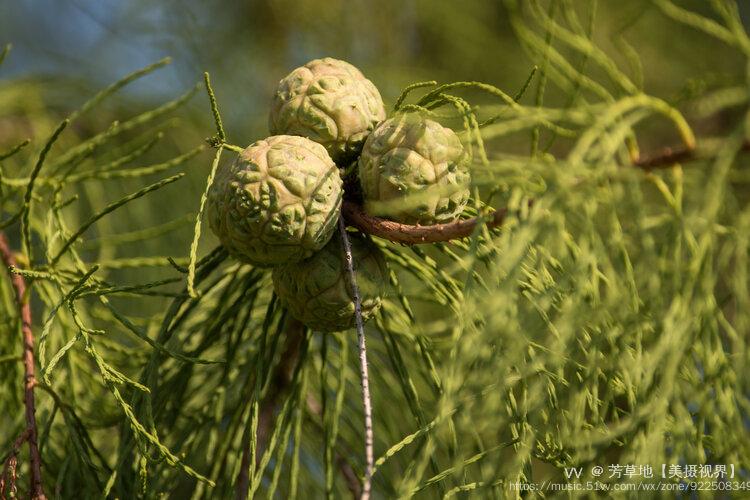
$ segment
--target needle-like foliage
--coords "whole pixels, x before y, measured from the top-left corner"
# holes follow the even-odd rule
[[[373,497],[438,498],[476,494],[478,498],[515,498],[530,484],[599,481],[602,488],[643,479],[609,476],[609,464],[651,465],[658,477],[663,465],[731,464],[737,481],[747,480],[750,463],[750,274],[750,211],[747,194],[748,80],[730,81],[682,101],[646,93],[637,54],[619,34],[623,58],[614,58],[594,39],[596,1],[589,2],[590,18],[583,19],[572,1],[505,0],[510,26],[530,59],[528,79],[512,90],[474,81],[411,84],[394,103],[397,112],[421,113],[456,129],[470,155],[473,192],[463,218],[479,217],[469,237],[427,245],[406,246],[373,236],[386,258],[390,278],[380,314],[366,325],[374,438]],[[236,262],[206,234],[203,210],[207,192],[219,163],[233,160],[239,148],[231,142],[253,142],[227,134],[221,121],[222,99],[204,75],[208,98],[191,90],[172,101],[85,133],[75,124],[117,96],[116,91],[170,62],[165,60],[129,75],[93,96],[43,137],[11,144],[0,153],[0,227],[18,253],[10,272],[22,276],[29,286],[36,346],[38,443],[46,494],[67,498],[259,498],[338,497],[360,493],[365,469],[364,431],[356,332],[322,334],[308,330],[288,315],[274,298],[269,271]],[[19,309],[6,271],[0,277],[0,464],[15,454],[13,443],[26,429]],[[666,0],[653,1],[666,22],[679,23],[726,44],[727,52],[748,61],[750,44],[733,2],[712,0],[710,18]],[[192,98],[216,124],[215,136],[179,152],[167,144],[172,120]],[[720,136],[695,136],[693,119],[721,114],[732,117]],[[18,496],[25,496],[29,469],[26,450],[18,454]],[[657,149],[641,132],[656,129],[672,139],[670,152]],[[195,200],[186,200],[180,188],[185,173],[198,179]],[[508,210],[501,226],[485,226],[493,208]],[[150,199],[160,197],[169,216],[153,217]],[[151,254],[153,240],[169,241],[170,255]],[[544,96],[553,87],[566,98],[549,105]],[[565,473],[569,467],[584,467],[580,479]],[[119,232],[113,218],[135,222]]]

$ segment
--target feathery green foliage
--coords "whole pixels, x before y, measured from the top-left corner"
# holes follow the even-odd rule
[[[516,498],[516,483],[567,482],[564,467],[585,467],[579,482],[596,480],[609,485],[630,480],[591,476],[593,465],[631,464],[734,464],[738,480],[748,480],[750,399],[750,275],[750,213],[744,157],[748,134],[748,76],[743,70],[681,99],[647,94],[636,52],[626,49],[621,59],[599,45],[596,2],[505,0],[509,24],[528,57],[528,78],[510,90],[479,82],[419,82],[404,88],[393,109],[426,114],[459,132],[472,160],[473,198],[463,215],[485,217],[491,208],[508,208],[506,222],[495,230],[479,225],[470,238],[433,245],[407,247],[374,238],[386,258],[391,285],[378,316],[366,326],[374,415],[376,466],[372,485],[377,498],[477,496],[481,498]],[[251,498],[340,497],[357,488],[364,470],[362,414],[355,333],[322,334],[304,330],[287,315],[272,293],[270,271],[235,262],[201,230],[205,195],[220,161],[233,161],[238,146],[256,139],[228,137],[221,120],[222,100],[204,76],[209,99],[199,104],[216,125],[209,156],[199,140],[176,150],[170,136],[172,114],[181,114],[195,90],[155,108],[122,115],[95,130],[74,127],[114,99],[118,90],[169,63],[167,59],[130,74],[89,99],[56,128],[48,116],[29,144],[19,137],[0,147],[0,226],[19,253],[17,272],[30,284],[39,368],[36,396],[45,489],[62,498],[232,498],[244,478]],[[25,428],[19,319],[9,279],[0,277],[0,461]],[[665,19],[725,44],[727,52],[747,63],[750,45],[734,3],[717,0],[699,14],[668,0],[653,1]],[[633,160],[656,146],[647,135],[655,129],[674,146],[696,147],[697,161],[650,170],[635,166]],[[726,119],[716,138],[694,133],[690,124],[719,113]],[[185,173],[198,177],[196,200],[186,200],[179,188]],[[19,456],[19,496],[25,494],[29,470],[26,451]],[[153,255],[153,240],[167,240],[171,255]],[[169,213],[155,218],[150,200],[157,196]],[[628,47],[626,26],[618,32],[620,46]]]

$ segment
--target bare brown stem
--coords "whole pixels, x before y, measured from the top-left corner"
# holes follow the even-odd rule
[[[22,275],[8,272],[14,289],[22,325],[23,347],[23,361],[25,373],[25,382],[24,387],[25,397],[26,429],[30,453],[31,476],[30,495],[34,500],[46,499],[43,489],[41,469],[42,465],[37,440],[38,436],[35,412],[35,403],[34,388],[36,384],[35,372],[34,339],[32,328],[32,318],[29,298],[26,294],[26,285]],[[0,232],[0,257],[6,270],[17,264],[4,234]]]
[[[669,167],[677,163],[695,161],[702,157],[700,148],[689,148],[685,146],[677,147],[666,147],[654,153],[642,156],[633,163],[634,166],[646,170],[650,170]],[[750,150],[750,141],[745,141],[740,148],[744,151]]]
[[[380,237],[398,243],[408,245],[439,242],[462,238],[470,236],[479,222],[483,218],[473,218],[449,223],[423,226],[404,224],[372,216],[366,213],[360,205],[350,201],[345,201],[342,206],[342,213],[348,225],[355,227],[365,233]],[[502,209],[494,212],[485,218],[484,223],[491,228],[501,225],[505,218],[506,210]]]

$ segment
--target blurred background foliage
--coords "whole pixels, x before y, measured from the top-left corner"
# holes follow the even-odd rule
[[[540,154],[539,163],[497,169],[507,174],[501,205],[535,193],[542,177],[558,216],[531,215],[527,227],[499,236],[495,247],[508,261],[477,265],[492,291],[462,303],[466,333],[457,347],[449,299],[458,289],[480,287],[462,272],[475,266],[429,250],[412,252],[398,274],[418,318],[435,318],[411,328],[394,300],[381,322],[368,329],[390,332],[373,338],[371,355],[376,416],[376,457],[414,431],[415,449],[403,445],[375,479],[378,498],[416,492],[429,498],[483,488],[481,495],[503,497],[495,478],[562,478],[561,465],[666,459],[689,462],[747,460],[747,326],[745,284],[748,222],[745,158],[739,155],[734,181],[713,200],[731,212],[723,221],[732,245],[711,247],[710,265],[686,251],[709,228],[701,214],[712,208],[708,162],[682,176],[681,169],[650,181],[625,173],[611,189],[596,189],[606,173],[592,174],[591,164],[567,165]],[[515,96],[535,66],[539,68],[520,104],[574,110],[603,99],[575,82],[549,74],[541,97],[538,80],[547,63],[518,36],[523,25],[543,41],[548,35],[533,2],[402,0],[131,1],[101,0],[0,2],[0,42],[15,46],[0,70],[0,152],[30,138],[32,146],[2,163],[4,178],[24,179],[56,124],[105,86],[132,71],[170,55],[173,63],[131,84],[72,122],[52,151],[60,155],[93,136],[190,91],[210,71],[230,142],[243,146],[267,135],[268,102],[279,78],[312,58],[330,56],[350,61],[378,86],[389,109],[405,86],[420,80],[488,82]],[[154,450],[133,450],[132,431],[83,353],[70,352],[64,378],[52,384],[65,394],[76,414],[50,428],[46,467],[49,494],[95,496],[108,486],[121,498],[169,493],[173,497],[232,497],[252,387],[248,377],[259,359],[278,360],[279,352],[262,352],[257,339],[280,324],[279,310],[268,316],[269,285],[248,268],[228,265],[231,281],[219,281],[181,326],[172,350],[235,360],[231,368],[164,362],[161,394],[174,390],[175,398],[156,405],[156,416],[145,416],[136,396],[129,400],[191,467],[219,482],[215,490],[168,466]],[[187,177],[96,222],[78,247],[83,262],[100,264],[108,283],[143,283],[176,276],[165,256],[185,266],[197,211],[213,153],[203,140],[215,132],[203,91],[159,119],[115,136],[76,167],[88,173],[160,138],[130,166],[150,166],[187,155],[183,162],[149,175],[87,178],[65,187],[59,200],[79,199],[61,210],[70,227],[77,227],[103,206],[180,169]],[[744,118],[745,108],[727,104],[747,82],[747,56],[741,50],[667,16],[652,0],[583,1],[539,2],[540,9],[587,34],[639,89],[682,110],[699,137],[726,137]],[[299,484],[317,499],[327,489],[346,495],[346,481],[336,472],[335,486],[327,486],[326,469],[339,459],[319,456],[326,447],[324,429],[341,415],[340,440],[345,460],[361,473],[361,426],[355,351],[349,334],[312,339],[308,389],[329,403],[322,422],[307,422]],[[103,308],[91,307],[86,319],[111,332],[100,348],[110,363],[137,380],[153,353],[124,333]],[[0,363],[4,394],[0,399],[0,458],[21,429],[21,365]],[[161,294],[110,299],[137,326],[156,336],[165,310],[180,287]],[[616,99],[628,94],[583,54],[554,39],[550,42],[577,73],[589,76]],[[636,126],[637,142],[645,152],[680,143],[673,125],[651,118]],[[528,156],[533,139],[527,128],[520,133],[485,139],[491,161]],[[542,129],[539,144],[562,159],[576,142]],[[33,304],[38,325],[60,294],[42,284]],[[1,221],[19,206],[23,191],[6,185],[0,197]],[[678,6],[721,23],[711,1],[684,0]],[[37,202],[35,232],[48,235],[50,200]],[[76,330],[64,316],[50,340],[52,353]],[[499,445],[531,437],[537,448],[492,455]],[[472,104],[486,105],[485,118],[498,109],[497,100],[469,90]],[[48,397],[40,406],[40,422],[54,421],[55,406]],[[3,333],[13,324],[6,290],[0,325]],[[206,229],[198,254],[204,256],[218,243]],[[21,345],[4,335],[0,356],[17,352]],[[607,433],[602,424],[627,414],[634,418]],[[581,184],[577,199],[566,190],[590,173],[592,185]],[[740,19],[750,20],[750,2],[737,2]],[[622,286],[600,297],[600,281]],[[675,207],[684,190],[687,219]],[[345,400],[334,405],[340,384],[347,387]],[[283,478],[278,491],[285,497],[293,487]],[[269,471],[260,488],[265,492],[275,480]],[[685,323],[680,315],[696,314],[699,325]],[[570,436],[590,431],[576,448]],[[240,328],[243,303],[252,317]],[[400,248],[390,246],[392,264],[399,261]],[[13,248],[21,248],[16,230],[9,234]],[[716,302],[727,308],[724,320],[715,313]],[[403,270],[429,263],[413,277]],[[706,275],[686,277],[697,265]],[[492,175],[486,175],[484,190],[492,190]],[[662,420],[643,423],[649,411]],[[672,442],[658,441],[669,427]],[[421,440],[435,426],[434,440]],[[661,401],[659,391],[676,394]],[[432,275],[435,289],[423,287]]]

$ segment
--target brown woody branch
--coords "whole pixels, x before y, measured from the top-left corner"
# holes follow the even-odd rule
[[[342,212],[347,225],[355,227],[361,231],[390,241],[407,245],[441,242],[468,237],[473,233],[477,225],[482,221],[490,228],[498,227],[502,224],[507,214],[507,209],[499,209],[486,216],[461,220],[450,223],[423,226],[404,224],[373,216],[366,213],[361,205],[354,201],[343,201]],[[694,161],[701,158],[697,149],[681,146],[672,148],[668,147],[652,154],[643,156],[633,162],[632,166],[648,171],[660,168],[666,168],[676,163]],[[742,151],[750,151],[750,141],[745,141],[742,145]]]
[[[695,158],[695,149],[688,148],[683,146],[674,148],[666,147],[659,151],[649,155],[641,156],[633,162],[633,166],[647,170],[669,167],[674,164],[691,160]]]
[[[32,317],[29,299],[26,295],[26,285],[23,276],[9,272],[21,320],[23,341],[23,361],[25,372],[25,382],[24,386],[25,398],[26,430],[22,436],[29,443],[31,474],[30,497],[35,500],[41,500],[46,499],[43,489],[41,469],[42,465],[37,440],[38,436],[35,412],[35,403],[34,388],[36,384],[35,372],[34,339],[32,328]],[[0,257],[6,270],[17,264],[4,234],[0,231]]]
[[[633,162],[633,166],[649,171],[650,170],[669,167],[677,163],[683,163],[697,160],[701,158],[700,150],[695,148],[689,148],[685,146],[667,147],[648,155],[642,156]],[[741,146],[741,150],[746,151],[750,151],[750,141],[744,141]]]
[[[344,201],[342,207],[342,213],[347,224],[355,227],[365,233],[380,237],[394,242],[408,245],[439,242],[468,237],[472,234],[477,225],[482,218],[473,218],[449,223],[423,226],[405,224],[369,215],[364,211],[360,205],[350,201]],[[490,228],[497,227],[503,223],[506,215],[506,209],[500,209],[485,217],[483,222]]]

